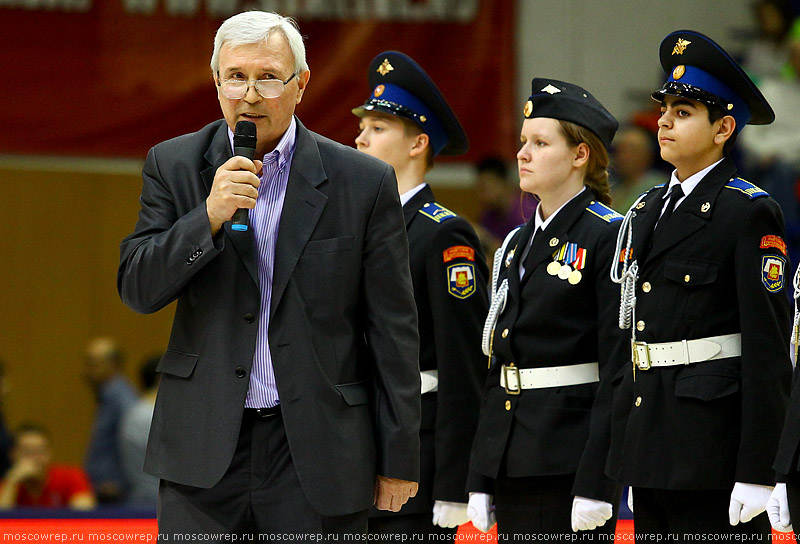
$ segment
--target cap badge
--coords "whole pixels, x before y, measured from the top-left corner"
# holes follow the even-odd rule
[[[526,118],[530,116],[532,114],[533,110],[533,104],[531,100],[528,100],[525,104],[524,108],[523,113]]]
[[[560,89],[556,87],[551,84],[549,84],[540,91],[545,92],[546,92],[552,95],[561,92],[561,89]]]
[[[394,68],[390,63],[388,59],[384,59],[380,66],[378,67],[377,71],[383,76],[384,76],[395,69]]]
[[[676,80],[680,79],[685,73],[685,66],[683,65],[678,65],[673,69],[672,76],[674,80]]]
[[[691,42],[687,40],[681,39],[683,38],[678,38],[671,55],[682,55],[687,47]]]
[[[385,89],[384,85],[381,84],[376,87],[374,91],[374,96],[377,97],[381,96],[385,90]]]

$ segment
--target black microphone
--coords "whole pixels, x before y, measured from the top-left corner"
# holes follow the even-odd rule
[[[256,150],[257,138],[257,128],[254,122],[248,121],[238,121],[235,127],[233,142],[235,156],[242,156],[252,160]],[[247,231],[249,224],[248,208],[240,208],[233,214],[231,229],[238,231]]]

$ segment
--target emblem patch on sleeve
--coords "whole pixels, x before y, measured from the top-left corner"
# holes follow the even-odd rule
[[[784,280],[785,261],[783,258],[774,256],[762,256],[762,282],[769,292],[778,292],[783,288]]]
[[[787,248],[785,243],[780,236],[774,235],[767,235],[761,238],[760,245],[760,249],[775,248],[785,255],[787,255]]]
[[[458,263],[447,267],[448,287],[448,292],[455,297],[461,299],[465,299],[472,295],[476,290],[474,265],[470,263]]]

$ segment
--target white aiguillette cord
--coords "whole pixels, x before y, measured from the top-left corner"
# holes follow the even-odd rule
[[[794,357],[792,359],[793,368],[796,366],[799,346],[800,342],[800,311],[798,308],[798,299],[800,299],[800,266],[798,266],[793,278],[794,317],[793,322],[792,338],[790,342]]]
[[[483,353],[489,357],[489,365],[491,365],[491,360],[493,337],[494,329],[500,314],[502,313],[506,305],[508,289],[508,279],[505,277],[498,288],[497,284],[499,277],[507,247],[513,237],[522,227],[517,227],[508,234],[500,248],[495,252],[493,265],[491,291],[491,302],[489,310],[482,333],[482,347]]]
[[[638,262],[632,258],[632,238],[633,234],[631,222],[636,215],[636,206],[646,195],[646,193],[639,196],[624,216],[622,224],[618,232],[615,253],[610,270],[610,278],[615,283],[621,285],[621,298],[619,314],[619,328],[624,329],[632,328],[632,341],[635,341],[635,329],[631,326],[635,318],[636,297],[635,292],[638,275]],[[621,270],[619,265],[622,261]]]

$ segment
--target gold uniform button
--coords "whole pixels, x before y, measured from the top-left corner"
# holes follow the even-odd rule
[[[501,335],[503,339],[504,338],[508,338],[507,337],[509,333],[509,328],[508,330],[507,328],[503,330]]]
[[[651,285],[649,282],[645,282],[642,286],[642,291],[645,293],[649,293],[651,290]]]
[[[640,396],[638,396],[635,401],[635,406],[638,407],[641,405],[642,401],[642,397]]]
[[[511,409],[511,402],[508,400],[506,400],[505,403],[505,407],[506,411],[510,411]]]
[[[689,283],[691,279],[691,276],[687,274],[687,275],[684,276],[684,282]]]
[[[645,327],[645,322],[641,320],[637,322],[636,327],[639,332],[644,331]]]

